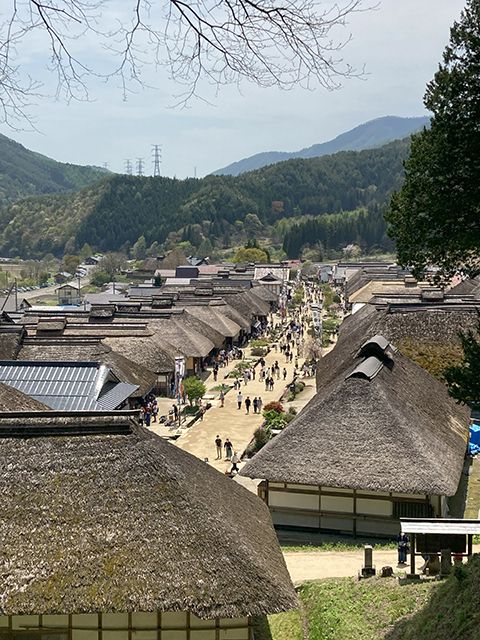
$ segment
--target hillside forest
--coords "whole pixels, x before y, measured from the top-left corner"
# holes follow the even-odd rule
[[[336,258],[345,247],[354,244],[364,252],[387,251],[392,249],[392,243],[387,236],[383,213],[392,192],[400,187],[403,179],[403,162],[409,151],[409,140],[393,142],[379,148],[355,152],[343,152],[319,158],[290,160],[236,176],[208,176],[202,179],[181,180],[162,177],[141,177],[110,174],[74,193],[33,196],[4,205],[0,211],[0,255],[38,259],[48,254],[60,256],[77,252],[86,244],[96,250],[155,255],[179,246],[188,254],[225,256],[228,249],[250,243],[269,248],[271,257],[306,257],[310,259]]]

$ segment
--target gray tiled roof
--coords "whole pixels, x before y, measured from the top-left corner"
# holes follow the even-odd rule
[[[115,409],[136,390],[138,386],[119,381],[109,368],[96,362],[51,362],[17,361],[0,361],[0,381],[18,390],[56,410],[85,411]]]

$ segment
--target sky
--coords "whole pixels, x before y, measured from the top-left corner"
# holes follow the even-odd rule
[[[358,69],[365,65],[365,77],[345,80],[340,90],[330,91],[317,87],[308,90],[298,87],[285,91],[275,88],[261,88],[246,82],[239,86],[222,87],[217,95],[212,94],[211,86],[202,85],[209,102],[193,99],[186,108],[174,106],[181,89],[162,69],[146,66],[142,77],[147,86],[129,94],[125,101],[118,83],[93,82],[89,88],[90,100],[82,102],[50,98],[39,99],[30,109],[36,130],[13,130],[5,125],[0,125],[0,132],[18,141],[28,148],[63,162],[103,166],[105,162],[111,171],[124,172],[127,158],[135,165],[138,158],[143,158],[145,176],[152,173],[152,144],[162,145],[161,175],[180,178],[205,175],[230,163],[263,151],[293,151],[326,141],[366,121],[386,115],[417,116],[426,114],[422,101],[426,83],[433,77],[448,39],[450,26],[460,15],[465,0],[382,0],[374,10],[352,15],[345,30],[338,29],[339,38],[346,38],[351,32],[352,38],[342,52],[343,59]],[[47,68],[48,50],[46,37],[39,33],[21,42],[21,67],[52,90],[52,72]],[[78,38],[78,45],[94,64],[102,65],[102,54],[92,37]],[[131,0],[111,0],[107,7],[109,21],[115,21]]]

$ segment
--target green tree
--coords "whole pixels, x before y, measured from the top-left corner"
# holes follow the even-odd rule
[[[245,247],[238,250],[235,256],[233,261],[236,263],[250,262],[257,263],[263,263],[268,262],[268,254],[264,250],[257,248],[245,248]]]
[[[444,372],[444,378],[448,386],[450,395],[457,401],[472,406],[480,406],[480,315],[477,324],[476,331],[469,330],[465,332],[460,332],[459,335],[463,351],[463,356],[462,361],[459,365],[448,367]]]
[[[131,251],[132,257],[136,260],[142,260],[146,257],[147,246],[145,236],[141,235],[134,244]]]
[[[115,273],[117,273],[125,265],[126,261],[125,256],[122,254],[113,252],[105,254],[99,264],[99,269],[104,272],[112,279]]]
[[[93,252],[92,248],[88,243],[84,243],[81,249],[80,250],[79,255],[82,260],[84,260],[89,257],[92,256]]]
[[[443,54],[443,61],[427,88],[423,103],[433,114],[430,128],[413,137],[410,157],[405,164],[405,181],[401,190],[394,194],[387,217],[390,234],[396,239],[399,259],[402,264],[412,266],[418,276],[429,263],[440,266],[439,279],[445,279],[461,268],[472,275],[480,271],[479,255],[480,237],[480,81],[480,0],[468,0],[466,7],[451,30],[449,43]]]
[[[184,379],[183,384],[184,390],[188,398],[191,406],[194,401],[199,399],[204,396],[206,391],[206,387],[202,380],[201,380],[195,376],[190,376]]]

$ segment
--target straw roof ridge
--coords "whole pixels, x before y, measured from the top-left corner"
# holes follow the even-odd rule
[[[420,367],[397,351],[393,359],[393,366],[383,366],[371,380],[360,377],[347,377],[362,360],[355,358],[361,343],[358,331],[352,331],[348,337],[340,337],[339,346],[324,358],[319,373],[320,386],[316,395],[290,425],[264,447],[242,470],[241,475],[275,481],[369,490],[442,495],[454,495],[461,475],[468,436],[469,412],[451,399],[445,387]]]
[[[217,331],[221,333],[224,339],[229,338],[236,338],[240,332],[241,328],[238,324],[233,321],[216,309],[216,307],[209,305],[201,305],[197,306],[191,306],[187,307],[187,313],[199,319],[203,322],[208,323],[215,327]]]
[[[267,507],[255,496],[201,461],[132,422],[130,434],[124,435],[101,434],[102,418],[93,418],[99,429],[99,435],[16,437],[0,437],[1,470],[0,475],[0,527],[3,541],[0,561],[3,587],[0,599],[0,614],[55,614],[75,612],[189,611],[202,618],[245,616],[278,612],[297,606],[297,599],[273,530]],[[33,428],[41,427],[41,420],[22,418],[6,420],[1,418],[0,425],[28,424]],[[66,428],[77,425],[79,418],[54,418]],[[103,423],[110,428],[127,418],[106,416]],[[89,418],[84,418],[82,424],[87,428]],[[51,429],[52,419],[43,422]]]

